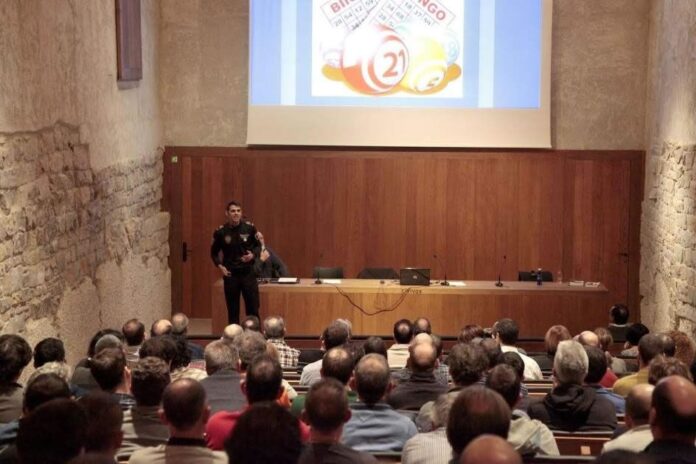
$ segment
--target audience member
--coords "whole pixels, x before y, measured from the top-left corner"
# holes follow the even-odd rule
[[[678,359],[688,366],[690,366],[696,359],[695,351],[696,349],[694,342],[686,333],[677,330],[673,330],[666,333],[673,339],[675,346],[675,350],[674,357]]]
[[[624,345],[624,350],[620,354],[625,357],[638,357],[638,346],[641,338],[645,335],[649,333],[649,329],[644,325],[640,323],[636,323],[629,326],[626,332],[626,341]]]
[[[33,356],[33,367],[38,368],[49,362],[65,363],[65,349],[62,341],[56,338],[49,337],[38,342],[34,349]]]
[[[405,319],[401,319],[394,324],[393,331],[393,335],[395,343],[387,349],[387,358],[388,364],[391,369],[405,368],[409,355],[409,346],[414,334],[413,326],[409,320]]]
[[[177,353],[176,345],[172,337],[163,336],[147,339],[141,346],[139,353],[140,358],[142,359],[146,357],[155,357],[161,359],[170,367]]]
[[[264,319],[264,334],[268,342],[274,345],[278,352],[281,367],[286,368],[292,368],[297,367],[300,351],[289,346],[284,339],[286,332],[285,323],[283,317],[274,316]]]
[[[468,324],[462,328],[458,337],[458,343],[463,344],[467,344],[474,341],[476,339],[483,339],[485,334],[483,329],[480,325],[472,324]]]
[[[298,396],[297,392],[291,384],[283,377],[282,382],[283,392],[281,396],[277,401],[279,405],[287,409],[290,409],[292,401]],[[279,358],[278,351],[274,345],[266,341],[266,354],[274,359],[279,362]]]
[[[625,342],[627,333],[630,326],[628,322],[629,316],[629,311],[626,305],[620,304],[615,304],[609,309],[610,322],[607,327],[615,341],[620,342]]]
[[[648,383],[649,367],[649,363],[657,356],[663,353],[663,345],[659,336],[655,334],[647,334],[642,337],[639,342],[639,350],[638,354],[639,368],[638,372],[621,378],[614,383],[613,391],[618,394],[625,397],[633,386],[642,383]]]
[[[501,437],[493,435],[481,435],[471,441],[469,445],[464,449],[459,464],[522,464],[522,458],[514,448]]]
[[[568,340],[572,338],[567,328],[562,325],[554,325],[549,328],[546,333],[544,339],[546,353],[537,355],[532,357],[538,364],[541,370],[550,371],[553,366],[553,361],[559,341]]]
[[[191,379],[181,379],[171,383],[165,388],[162,399],[161,420],[169,427],[170,437],[167,443],[152,447],[143,448],[134,452],[128,462],[132,464],[171,463],[194,463],[207,464],[219,463],[223,464],[228,462],[227,456],[223,453],[208,449],[204,440],[206,423],[210,414],[210,410],[206,400],[205,391],[198,381]]]
[[[136,450],[147,447],[152,447],[166,444],[169,438],[169,428],[161,421],[159,411],[162,399],[163,392],[170,383],[169,366],[161,359],[156,357],[146,357],[141,359],[133,366],[131,374],[131,388],[136,404],[124,412],[122,429],[123,433],[122,445],[118,451],[119,460],[127,459]]]
[[[122,427],[124,414],[117,400],[106,392],[96,390],[87,394],[79,400],[79,404],[84,408],[87,418],[87,426],[85,438],[85,451],[109,456],[114,463],[117,452],[121,446],[123,435]]]
[[[656,385],[653,393],[651,409],[649,418],[651,430],[654,438],[653,442],[646,447],[644,453],[653,458],[657,464],[669,463],[692,464],[696,463],[696,449],[694,445],[696,438],[696,387],[694,383],[680,376],[671,376],[663,379]]]
[[[432,336],[432,328],[431,323],[429,319],[424,317],[420,317],[413,321],[413,336],[417,335],[421,333],[425,333]]]
[[[325,353],[320,374],[322,379],[329,378],[335,379],[343,385],[346,392],[349,403],[353,403],[357,401],[357,393],[348,388],[348,384],[352,375],[355,363],[351,354],[345,347],[340,346],[331,349]],[[306,395],[298,395],[292,402],[291,412],[294,416],[299,418],[305,406]]]
[[[501,358],[501,364],[505,364],[513,368],[520,378],[520,380],[524,378],[524,362],[519,354],[511,351],[503,354]],[[520,401],[516,407],[520,410],[526,413],[529,405],[529,394],[528,387],[521,380],[520,391]]]
[[[377,463],[376,459],[371,455],[354,450],[340,443],[344,424],[350,419],[351,414],[344,384],[334,378],[324,378],[311,387],[306,398],[304,411],[302,415],[303,421],[311,426],[310,439],[308,444],[305,448],[299,461],[300,464],[312,464],[331,463],[335,464],[370,463]],[[342,348],[333,348],[337,350]]]
[[[625,414],[625,401],[623,397],[607,389],[600,385],[601,379],[605,376],[607,369],[607,359],[604,352],[599,348],[592,346],[584,346],[588,357],[588,372],[585,378],[585,385],[594,389],[598,397],[602,397],[608,399],[614,406],[617,414]]]
[[[464,387],[478,383],[483,383],[484,374],[488,370],[489,360],[485,353],[481,347],[473,344],[457,344],[451,349],[447,360],[454,385],[446,394],[455,398]],[[419,430],[424,432],[432,430],[431,426],[434,403],[429,401],[422,406],[416,419],[416,423]],[[496,342],[492,342],[497,346]]]
[[[662,352],[664,356],[669,357],[674,357],[676,353],[676,345],[674,340],[666,333],[658,333],[657,336],[659,337],[662,344]]]
[[[501,395],[508,405],[511,411],[510,428],[507,437],[508,442],[522,455],[558,455],[559,451],[552,433],[549,428],[538,420],[532,419],[523,411],[517,408],[522,398],[520,394],[521,388],[521,377],[518,371],[506,364],[501,364],[492,369],[486,381],[486,386]]]
[[[387,397],[387,403],[395,409],[402,410],[418,411],[426,402],[433,401],[440,395],[447,391],[447,386],[437,381],[434,375],[434,370],[437,364],[437,349],[432,341],[410,344],[408,366],[411,372],[409,378],[396,386]],[[431,337],[424,333],[424,336]]]
[[[22,415],[26,416],[39,406],[53,399],[60,398],[64,398],[69,399],[71,395],[67,382],[62,378],[54,374],[43,374],[28,382],[25,392],[23,402]],[[19,428],[20,424],[20,419],[16,419],[6,424],[0,426],[0,457],[0,463],[15,462],[18,460],[16,447],[14,446]]]
[[[405,464],[447,464],[451,459],[452,453],[452,449],[447,439],[446,430],[450,410],[457,396],[445,394],[439,396],[433,404],[428,431],[415,435],[406,442],[402,451],[402,458],[401,462]]]
[[[650,363],[648,367],[648,383],[655,386],[662,378],[674,375],[678,375],[688,379],[690,381],[694,381],[688,366],[678,359],[671,357],[667,357],[663,355],[657,355]]]
[[[481,435],[490,434],[506,439],[510,426],[511,411],[504,399],[496,392],[482,386],[472,386],[464,389],[456,399],[450,411],[447,428],[447,436],[453,452],[453,461],[458,462],[463,451],[472,440]]]
[[[242,384],[242,389],[246,397],[248,406],[267,401],[276,402],[283,392],[282,381],[282,369],[276,360],[265,354],[261,354],[254,358],[246,372],[246,376]],[[234,429],[238,420],[245,410],[222,411],[213,415],[207,423],[206,432],[207,446],[215,450],[223,450],[224,441]],[[308,439],[309,431],[305,426],[301,425],[304,440]],[[245,332],[245,335],[252,333]]]
[[[363,344],[363,349],[364,355],[374,353],[382,355],[386,358],[388,357],[386,345],[384,341],[381,337],[372,336],[367,338]]]
[[[542,401],[530,404],[528,411],[530,417],[539,420],[549,426],[553,430],[576,431],[613,431],[617,426],[616,412],[614,406],[608,399],[598,396],[594,388],[582,386],[588,371],[588,357],[582,345],[576,341],[568,340],[559,343],[554,361],[553,371],[557,384],[545,397]]]
[[[241,327],[246,331],[260,332],[261,330],[260,324],[260,320],[257,316],[251,315],[245,318],[242,322]]]
[[[47,362],[35,370],[29,377],[27,384],[31,382],[40,375],[47,374],[52,374],[57,375],[67,382],[70,382],[72,371],[71,367],[65,362]],[[80,389],[71,385],[71,390],[76,397],[81,396],[84,392],[80,391]]]
[[[406,441],[417,433],[414,423],[408,418],[394,411],[384,400],[391,390],[392,385],[387,361],[380,355],[370,354],[362,358],[355,368],[354,376],[351,382],[351,387],[356,390],[360,401],[351,405],[352,417],[346,424],[343,431],[342,442],[346,445],[360,451],[370,452],[393,451],[400,451]]]
[[[24,464],[62,464],[81,453],[85,445],[87,426],[87,416],[83,407],[71,399],[57,398],[40,405],[20,422],[16,444],[20,462]]]
[[[439,335],[431,334],[430,337],[436,349],[436,354],[438,362],[434,370],[435,379],[444,386],[448,386],[451,382],[451,378],[449,372],[449,368],[444,359],[445,358],[443,350],[444,346],[442,339]]]
[[[239,464],[296,464],[302,451],[301,433],[298,420],[290,415],[285,409],[272,402],[256,403],[240,416],[236,427],[224,444],[230,463]]]
[[[345,323],[338,321],[333,321],[323,332],[321,339],[322,345],[322,350],[327,351],[332,348],[346,344],[350,339],[350,332]],[[300,380],[300,384],[310,386],[321,378],[320,373],[322,365],[322,358],[312,363],[308,364],[303,368]]]
[[[170,365],[170,375],[173,382],[180,379],[189,378],[196,380],[200,382],[207,377],[207,373],[202,369],[190,366],[191,360],[191,356],[187,341],[184,338],[173,335],[164,335],[163,338],[167,338],[172,340],[176,349],[174,357]]]
[[[100,351],[95,357],[91,359],[90,366],[91,373],[101,389],[111,394],[121,406],[122,409],[128,409],[135,404],[135,400],[131,393],[131,373],[126,364],[125,354],[122,349],[116,348],[107,348]]]
[[[193,342],[188,341],[187,337],[188,333],[189,319],[184,313],[177,313],[172,316],[171,322],[172,326],[172,333],[175,337],[184,339],[188,348],[190,357],[193,360],[203,360],[204,356],[204,349],[199,345]]]
[[[233,343],[235,338],[242,333],[243,333],[243,329],[240,325],[236,324],[229,324],[223,329],[223,333],[221,339],[222,341],[230,344]]]
[[[576,338],[579,343],[584,346],[599,347],[600,345],[599,337],[593,331],[585,330],[580,333]]]
[[[541,380],[543,377],[539,365],[531,358],[525,354],[521,353],[519,349],[515,347],[519,334],[519,329],[517,323],[511,319],[504,318],[498,321],[494,325],[493,330],[494,338],[498,341],[501,346],[501,351],[506,352],[510,351],[517,352],[522,358],[525,365],[524,380]]]
[[[170,335],[172,332],[172,324],[169,320],[165,319],[159,319],[153,323],[151,327],[150,334],[151,338],[164,335]]]
[[[598,336],[600,344],[600,348],[604,351],[607,358],[607,366],[615,375],[620,376],[627,374],[627,369],[625,361],[620,358],[612,356],[610,352],[611,347],[614,341],[611,333],[607,328],[599,327],[594,331]],[[603,385],[606,388],[610,388],[614,385]]]
[[[487,372],[494,367],[502,361],[502,353],[501,347],[497,340],[490,338],[484,338],[479,341],[479,345],[484,352],[488,360],[488,366],[486,370]],[[484,375],[485,378],[485,372]]]
[[[655,464],[654,460],[643,454],[625,450],[614,450],[602,454],[595,459],[593,464]]]
[[[440,361],[443,350],[442,338],[436,335],[432,335],[422,332],[412,338],[409,349],[410,351],[414,345],[420,343],[426,343],[434,345],[436,352],[436,358],[437,362],[433,370],[433,374],[437,382],[441,384],[445,388],[449,385],[450,381],[448,366]],[[412,372],[410,365],[410,356],[404,368],[397,370],[392,370],[391,374],[393,379],[397,385],[410,379]]]
[[[208,378],[201,380],[201,384],[205,390],[212,414],[225,410],[234,411],[244,408],[246,404],[246,399],[241,390],[242,377],[239,371],[239,357],[236,347],[219,340],[210,343],[206,346],[204,354]]]
[[[122,327],[122,332],[126,343],[124,348],[126,352],[126,357],[128,365],[131,366],[138,362],[139,358],[139,354],[138,352],[145,339],[145,327],[143,323],[137,319],[134,318],[127,321]]]
[[[19,418],[22,413],[22,407],[24,388],[18,381],[24,369],[32,359],[32,351],[30,345],[21,337],[17,335],[8,334],[0,336],[0,424],[8,423]]]
[[[654,385],[644,384],[640,384],[633,387],[630,391],[626,399],[625,418],[626,426],[628,430],[616,438],[604,444],[602,451],[603,453],[615,450],[624,450],[636,452],[640,452],[644,450],[646,446],[654,440],[650,429],[649,418],[652,396],[654,389]]]

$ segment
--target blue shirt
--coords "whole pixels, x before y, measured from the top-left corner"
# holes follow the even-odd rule
[[[352,418],[345,424],[341,441],[344,444],[356,450],[366,452],[385,452],[389,451],[400,452],[408,439],[417,434],[416,426],[411,419],[397,412],[387,404],[382,402],[369,406],[361,402],[351,404]]]
[[[625,399],[621,396],[612,392],[605,388],[598,385],[591,385],[596,390],[597,396],[606,398],[614,405],[616,410],[616,414],[625,414]]]

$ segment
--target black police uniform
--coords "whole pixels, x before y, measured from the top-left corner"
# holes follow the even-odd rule
[[[239,323],[240,292],[244,299],[247,317],[253,315],[258,317],[259,301],[259,293],[254,266],[254,260],[245,263],[240,258],[248,251],[252,251],[257,257],[260,249],[260,244],[256,237],[257,230],[251,222],[242,221],[237,225],[225,224],[213,233],[213,242],[211,246],[211,258],[216,266],[222,264],[230,272],[230,276],[224,277],[224,289],[229,323]],[[222,258],[219,257],[222,251]]]

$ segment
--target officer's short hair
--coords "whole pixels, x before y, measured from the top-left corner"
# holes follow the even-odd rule
[[[236,207],[242,208],[242,206],[240,202],[236,200],[229,201],[226,207],[226,210],[229,210],[231,206],[238,206]]]

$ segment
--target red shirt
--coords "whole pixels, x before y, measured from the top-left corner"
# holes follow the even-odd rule
[[[613,372],[611,369],[607,369],[604,376],[602,378],[599,383],[603,387],[609,389],[611,389],[616,381],[618,380],[618,377]]]
[[[246,411],[247,408],[243,410],[230,412],[226,411],[221,411],[211,416],[206,425],[206,442],[209,449],[216,450],[224,450],[224,442],[231,434],[240,416]],[[310,427],[298,420],[300,428],[301,439],[303,443],[308,442],[310,437]]]

